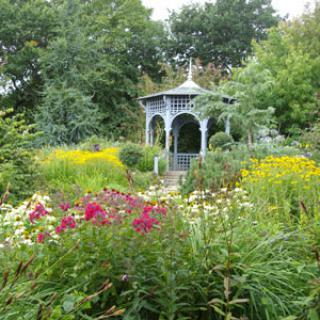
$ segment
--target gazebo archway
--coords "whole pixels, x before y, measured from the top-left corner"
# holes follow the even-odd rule
[[[200,122],[194,114],[190,113],[181,113],[174,118],[171,124],[172,132],[172,144],[170,147],[171,154],[170,161],[170,169],[175,171],[186,170],[190,165],[191,160],[198,157],[201,149],[201,141]]]
[[[164,149],[165,145],[165,119],[159,114],[155,114],[149,121],[146,125],[146,133],[149,143],[147,144],[154,145],[156,144],[162,146]]]

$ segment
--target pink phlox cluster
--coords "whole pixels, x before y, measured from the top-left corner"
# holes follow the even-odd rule
[[[69,228],[70,229],[75,229],[76,227],[76,222],[73,216],[69,215],[62,218],[60,225],[55,228],[57,234],[58,234],[64,231]]]
[[[29,219],[32,224],[34,224],[36,220],[38,220],[42,217],[48,215],[49,213],[41,203],[38,203],[35,208],[29,215]]]
[[[44,243],[45,239],[52,236],[50,234],[49,232],[45,232],[43,233],[39,233],[37,236],[37,242],[40,243]]]
[[[151,216],[150,214],[151,210],[147,209],[143,211],[139,218],[134,219],[132,224],[135,231],[143,234],[148,233],[157,225],[161,224],[160,223],[157,219]]]
[[[92,203],[88,203],[85,210],[85,220],[87,221],[91,221],[95,224],[105,225],[106,224],[110,224],[110,220],[109,220],[106,212],[98,203],[94,202]]]
[[[155,206],[153,210],[158,214],[163,215],[161,216],[166,216],[167,212],[167,208],[163,207],[161,207]]]
[[[70,203],[66,202],[68,203],[61,203],[59,206],[61,210],[67,212],[70,208],[70,206],[71,208]]]

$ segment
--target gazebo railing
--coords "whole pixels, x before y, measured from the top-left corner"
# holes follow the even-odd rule
[[[190,167],[191,161],[199,157],[199,154],[197,153],[176,153],[178,154],[173,154],[171,155],[170,164],[170,170],[175,171],[187,171]]]

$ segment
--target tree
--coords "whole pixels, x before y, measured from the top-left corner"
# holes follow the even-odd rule
[[[87,108],[91,110],[90,125],[85,125],[84,136],[99,129],[102,135],[133,136],[130,132],[143,132],[143,123],[140,119],[141,111],[136,100],[140,93],[137,85],[142,74],[147,73],[155,82],[160,81],[161,75],[159,60],[163,57],[161,45],[166,35],[162,24],[151,20],[150,11],[143,6],[140,0],[59,0],[48,1],[42,0],[0,0],[0,82],[7,90],[0,90],[0,100],[4,108],[12,106],[16,112],[24,110],[30,123],[34,121],[34,116],[39,121],[43,120],[41,128],[61,128],[66,126],[47,122],[56,119],[57,110],[63,109],[66,113],[70,102],[70,113],[74,113],[73,105],[82,104],[77,110],[78,118],[85,119],[79,115]],[[58,140],[72,142],[78,139],[68,138],[62,133]],[[55,99],[53,95],[59,92],[63,94]],[[94,119],[95,109],[100,116]],[[60,109],[56,100],[62,102]],[[52,142],[57,134],[52,134]],[[37,115],[39,110],[44,113]],[[89,112],[85,112],[86,118]]]
[[[277,24],[279,18],[274,16],[274,10],[271,4],[271,0],[218,0],[214,3],[207,2],[203,7],[196,4],[184,6],[180,12],[173,12],[169,18],[169,22],[171,33],[171,41],[169,45],[169,56],[175,59],[177,55],[181,63],[185,63],[189,56],[199,58],[203,64],[213,63],[225,69],[230,69],[231,66],[235,67],[241,65],[243,59],[247,57],[252,51],[251,43],[253,39],[259,41],[266,38],[267,34],[267,29]]]
[[[267,97],[271,94],[274,84],[274,80],[270,72],[254,61],[250,61],[247,66],[236,71],[233,80],[226,83],[216,92],[196,98],[196,110],[200,113],[202,117],[216,117],[220,121],[226,121],[232,119],[240,124],[247,137],[248,148],[251,148],[253,144],[255,131],[262,126],[270,123],[272,114],[274,113],[274,109],[270,106],[266,106],[265,103],[268,99]],[[223,98],[227,92],[236,101],[232,104],[227,104],[223,103]]]
[[[126,0],[107,1],[103,0],[86,1],[68,0],[60,7],[59,14],[60,23],[58,36],[49,43],[47,50],[43,50],[41,56],[41,67],[44,80],[43,99],[36,118],[41,129],[46,133],[46,137],[50,143],[74,143],[90,135],[98,133],[111,137],[126,136],[134,137],[133,131],[138,134],[143,131],[143,121],[140,121],[142,112],[136,100],[139,95],[138,83],[141,72],[147,72],[152,75],[157,75],[160,67],[157,63],[159,46],[157,41],[161,35],[161,27],[150,20],[150,12],[142,6],[139,0],[130,1]]]
[[[0,205],[2,200],[1,197],[5,193],[11,196],[9,200],[17,201],[25,198],[33,193],[35,185],[35,179],[37,173],[33,158],[33,153],[31,150],[31,146],[38,134],[33,133],[34,129],[34,126],[26,125],[23,117],[21,114],[12,116],[12,109],[8,109],[7,112],[0,111]]]
[[[320,6],[318,2],[314,12],[307,12],[299,18],[289,23],[282,23],[276,28],[270,30],[267,40],[255,45],[255,54],[259,62],[264,68],[268,68],[275,79],[275,84],[273,94],[270,98],[269,103],[275,107],[275,114],[277,118],[282,132],[287,133],[296,131],[296,129],[308,127],[318,117],[319,103],[316,95],[319,91],[320,83],[319,72],[320,74],[320,60],[319,56],[320,44]]]
[[[32,0],[28,1],[20,0],[15,1],[5,0],[0,0],[0,76],[7,91],[0,93],[1,105],[5,108],[13,107],[16,112],[31,111],[41,98],[39,93],[43,84],[40,72],[39,57],[41,49],[46,48],[50,40],[56,35],[58,19],[55,1]],[[26,113],[30,121],[32,117],[31,112]]]

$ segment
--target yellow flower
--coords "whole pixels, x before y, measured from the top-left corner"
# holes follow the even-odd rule
[[[65,160],[72,163],[76,165],[81,165],[89,163],[96,161],[105,161],[110,163],[118,167],[124,167],[118,157],[119,148],[107,148],[100,151],[94,152],[90,151],[78,150],[66,150],[58,149],[53,152],[44,162],[49,162],[53,160]]]

